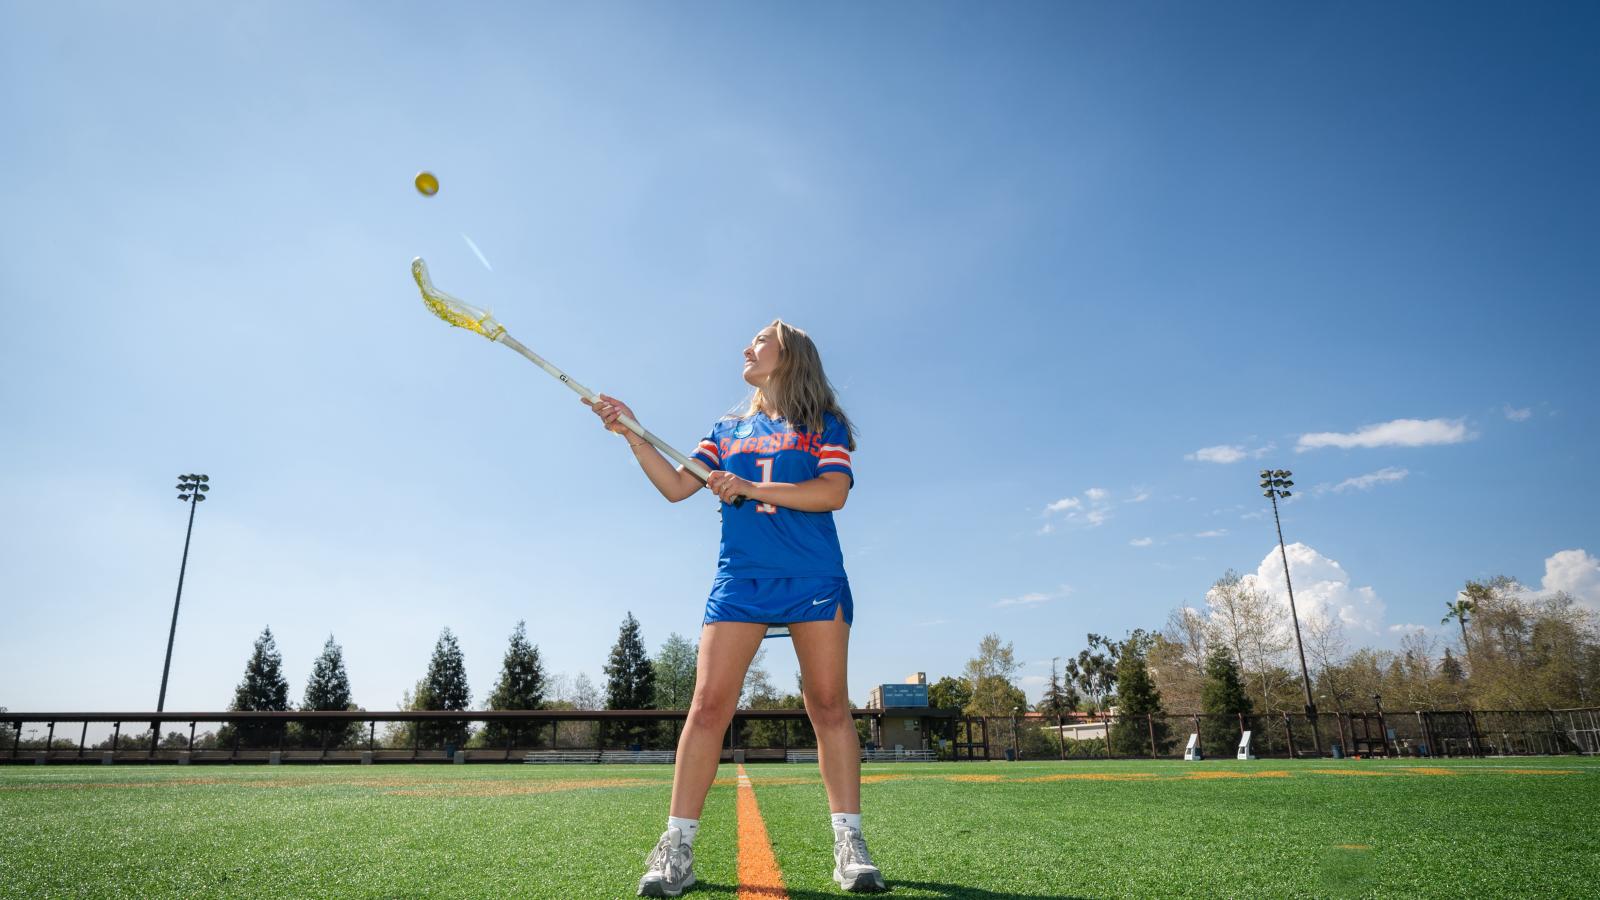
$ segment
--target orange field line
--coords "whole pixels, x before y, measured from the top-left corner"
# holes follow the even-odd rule
[[[738,873],[737,900],[760,898],[768,900],[787,900],[788,896],[780,868],[777,863],[765,824],[758,807],[753,786],[742,764],[737,767]]]

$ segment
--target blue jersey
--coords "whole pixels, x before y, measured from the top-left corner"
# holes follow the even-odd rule
[[[845,577],[842,555],[831,512],[805,512],[747,500],[739,507],[723,504],[718,576],[745,578]],[[810,434],[805,428],[758,413],[750,417],[719,420],[692,455],[711,470],[721,469],[752,482],[800,483],[829,472],[842,472],[853,480],[847,428],[837,417],[827,414],[821,434]]]

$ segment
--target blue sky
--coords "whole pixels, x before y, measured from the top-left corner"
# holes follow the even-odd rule
[[[411,257],[426,256],[441,288],[494,310],[512,333],[588,384],[626,399],[654,431],[688,448],[741,396],[739,350],[774,315],[810,330],[861,434],[856,491],[838,519],[857,604],[851,696],[915,671],[953,675],[990,630],[1015,643],[1032,697],[1051,657],[1075,654],[1087,633],[1157,627],[1229,568],[1270,578],[1276,539],[1253,473],[1261,466],[1293,468],[1302,495],[1283,510],[1300,597],[1346,613],[1356,642],[1393,647],[1399,625],[1433,625],[1464,580],[1502,573],[1600,605],[1596,378],[1597,18],[1585,5],[1343,5],[834,4],[362,5],[8,4],[2,8],[0,169],[7,181],[0,245],[6,327],[0,334],[0,704],[15,709],[149,709],[155,702],[187,509],[168,491],[177,472],[208,472],[216,486],[196,525],[167,707],[221,709],[262,626],[276,632],[296,699],[326,635],[342,642],[358,703],[389,708],[421,674],[441,627],[460,635],[476,703],[488,696],[511,628],[524,618],[551,671],[596,678],[624,614],[635,612],[653,649],[673,631],[695,636],[716,558],[717,515],[706,495],[668,506],[569,394],[521,359],[426,316],[407,275]],[[792,684],[792,653],[776,644],[767,660],[778,684]],[[422,199],[410,181],[424,167],[440,175],[441,193]]]

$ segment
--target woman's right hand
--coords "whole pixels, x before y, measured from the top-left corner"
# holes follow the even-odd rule
[[[600,419],[604,427],[611,432],[625,435],[632,432],[618,420],[620,415],[625,415],[637,421],[630,408],[620,400],[602,393],[598,402],[592,402],[586,398],[581,399]]]

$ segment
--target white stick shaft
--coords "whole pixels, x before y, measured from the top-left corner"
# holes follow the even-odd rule
[[[663,440],[646,429],[629,415],[619,415],[618,421],[685,469],[704,481],[709,477],[709,471],[697,461],[689,458]],[[502,334],[497,340],[519,353],[578,394],[593,403],[601,400],[598,394],[571,378],[559,368],[549,362],[508,334]]]

